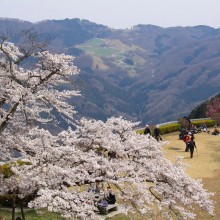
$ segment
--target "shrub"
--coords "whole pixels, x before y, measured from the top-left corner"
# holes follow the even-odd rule
[[[167,124],[161,125],[159,129],[160,129],[160,133],[161,135],[164,134],[174,132],[179,130],[180,128],[180,124],[176,123],[169,123],[171,124]],[[142,134],[144,133],[144,129],[139,129],[141,130],[137,130],[137,133]],[[152,135],[153,133],[154,127],[150,126],[151,130]]]
[[[0,166],[0,170],[3,175],[4,178],[8,178],[13,175],[13,172],[11,170],[10,165],[6,164],[4,164]]]
[[[142,130],[137,130],[136,133],[140,134],[144,134],[144,128],[143,130],[141,129]]]
[[[209,119],[203,119],[199,120],[191,120],[192,124],[196,125],[198,127],[202,126],[200,125],[202,124],[206,124],[207,127],[212,127],[216,124],[215,120]]]
[[[178,131],[179,131],[180,127],[180,124],[178,123],[170,123],[172,124],[168,124],[162,125],[160,127],[160,133],[161,135],[164,134],[173,132]]]
[[[15,165],[16,163],[20,166],[25,165],[31,165],[31,163],[29,162],[25,162],[21,160],[17,160],[16,162],[12,162],[8,164],[7,163],[5,164],[0,165],[0,173],[4,175],[3,176],[4,178],[8,178],[13,175],[13,172],[11,170],[11,166]]]
[[[160,131],[160,133],[161,135],[177,131],[179,131],[179,130],[181,126],[179,123],[174,123],[176,122],[172,123],[164,124],[159,127]],[[216,124],[215,120],[209,119],[205,119],[197,120],[197,119],[195,120],[191,119],[191,123],[197,125],[195,126],[200,127],[201,124],[206,124],[207,127],[212,127]],[[143,134],[144,130],[145,129],[141,129],[136,131],[138,132],[136,133]],[[153,133],[153,129],[151,129],[151,133]]]
[[[26,162],[21,160],[17,160],[9,163],[3,164],[0,167],[0,174],[2,174],[4,178],[8,178],[14,174],[11,168],[13,165],[18,164],[20,166],[24,165],[28,165],[32,164],[30,162]],[[4,206],[8,206],[8,207],[12,206],[13,200],[13,195],[9,193],[10,194],[4,195],[0,195],[0,204]],[[21,203],[21,202],[25,205],[35,197],[37,196],[34,193],[33,195],[29,195],[22,199],[16,198],[17,203]]]
[[[31,165],[31,162],[24,161],[20,160],[17,160],[16,162],[19,166],[26,165]]]

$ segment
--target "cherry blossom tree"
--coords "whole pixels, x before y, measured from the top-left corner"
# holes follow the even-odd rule
[[[159,213],[165,218],[172,219],[174,213],[180,219],[195,218],[194,207],[198,206],[213,215],[214,207],[211,198],[212,194],[203,189],[201,180],[194,180],[185,173],[184,166],[180,157],[174,164],[169,161],[161,151],[162,143],[157,142],[152,136],[137,134],[134,129],[138,124],[126,120],[121,117],[117,118],[109,118],[106,122],[83,118],[76,124],[76,128],[63,131],[57,135],[51,134],[48,130],[37,127],[38,123],[47,123],[54,119],[51,111],[55,109],[68,121],[73,118],[74,109],[66,103],[66,99],[75,95],[79,95],[79,91],[59,91],[58,86],[66,81],[71,74],[77,74],[77,69],[72,63],[73,58],[63,54],[59,55],[40,50],[32,44],[32,50],[21,50],[13,44],[6,41],[3,37],[0,46],[0,105],[1,109],[0,132],[0,146],[9,160],[11,159],[9,152],[14,148],[18,149],[24,154],[21,160],[25,163],[21,166],[17,163],[8,163],[13,173],[8,179],[0,175],[0,193],[5,194],[9,192],[18,192],[21,198],[34,193],[36,197],[29,203],[29,207],[38,208],[46,208],[50,211],[58,212],[68,219],[99,219],[95,214],[97,207],[91,196],[84,188],[86,184],[98,182],[107,183],[112,187],[117,194],[117,198],[125,204],[124,212],[135,211],[148,218]],[[36,68],[26,69],[21,63],[31,56],[36,62]],[[72,192],[68,186],[72,186]]]
[[[216,98],[212,100],[207,106],[206,116],[210,117],[216,121],[218,125],[219,123],[220,125],[220,100]]]
[[[96,206],[90,199],[90,193],[82,190],[82,186],[89,183],[93,183],[97,181],[109,184],[117,193],[117,198],[124,202],[126,206],[125,212],[132,211],[137,211],[147,218],[148,217],[156,214],[155,207],[156,205],[160,213],[164,218],[172,219],[173,213],[180,219],[194,218],[193,208],[197,205],[211,214],[213,214],[213,204],[210,198],[212,194],[203,189],[201,180],[194,180],[185,173],[181,158],[174,164],[167,160],[161,150],[161,143],[158,143],[153,137],[137,134],[133,129],[137,124],[118,118],[109,118],[106,122],[92,120],[82,119],[77,127],[74,131],[70,129],[62,132],[57,136],[53,136],[49,133],[39,129],[32,134],[37,138],[30,137],[30,146],[37,147],[36,156],[25,160],[31,162],[31,165],[17,166],[11,167],[15,174],[12,178],[4,181],[3,192],[13,188],[16,183],[19,188],[21,195],[37,192],[38,197],[29,203],[29,207],[42,208],[48,207],[50,211],[60,212],[64,217],[72,219],[79,217],[83,219],[99,219],[95,214]],[[74,186],[75,190],[71,193],[65,183],[69,185]],[[39,131],[41,134],[36,135]]]
[[[211,117],[216,113],[220,113],[220,100],[218,99],[213,99],[211,103],[207,105],[207,107],[206,116]]]
[[[28,133],[33,132],[37,129],[37,125],[41,126],[50,122],[56,122],[53,112],[59,113],[66,120],[70,121],[73,117],[75,111],[73,107],[67,104],[66,99],[74,96],[79,95],[79,91],[64,91],[59,89],[59,86],[66,82],[70,82],[70,76],[78,74],[77,68],[73,64],[73,57],[62,54],[52,54],[44,50],[47,44],[39,42],[36,34],[30,31],[23,33],[26,38],[18,47],[8,41],[8,36],[4,35],[0,36],[0,161],[9,161],[13,159],[13,151],[20,152],[24,157],[28,153],[34,154],[35,150],[31,152],[26,150],[29,145]],[[16,184],[12,191],[17,192]],[[12,219],[14,219],[14,210],[13,208]]]
[[[42,49],[45,45],[37,42],[35,37],[30,34],[28,46],[23,47],[20,49],[12,43],[8,42],[6,36],[1,36],[0,49],[0,131],[1,139],[0,137],[1,159],[10,159],[10,155],[11,149],[17,149],[23,153],[23,147],[27,145],[24,134],[29,131],[32,127],[40,124],[44,124],[56,120],[53,114],[53,111],[59,112],[63,117],[70,120],[75,112],[73,107],[67,104],[66,99],[79,94],[79,92],[74,90],[70,91],[63,91],[58,88],[62,83],[66,83],[71,75],[77,74],[77,69],[72,62],[74,57],[61,54],[52,54]],[[28,69],[24,67],[23,63],[30,61],[35,67],[32,66]]]

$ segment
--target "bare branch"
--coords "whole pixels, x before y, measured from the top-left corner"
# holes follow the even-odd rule
[[[19,57],[14,63],[17,65],[19,65],[22,61],[26,59],[32,55],[45,50],[45,49],[49,44],[49,39],[46,39],[43,43],[39,38],[39,36],[37,32],[33,29],[29,29],[27,30],[23,30],[19,35],[24,39],[23,42],[18,45],[18,46],[23,54],[23,56]]]

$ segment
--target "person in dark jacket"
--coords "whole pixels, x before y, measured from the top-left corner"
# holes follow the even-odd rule
[[[191,139],[187,144],[187,146],[190,151],[190,158],[193,158],[194,149],[196,146],[195,142],[196,141],[192,140],[192,137]]]
[[[154,136],[157,141],[161,140],[162,142],[162,136],[161,138],[159,127],[160,126],[156,125],[154,131]]]
[[[212,135],[219,135],[219,129],[218,131],[217,126],[215,126],[214,131],[213,130]]]
[[[105,199],[107,199],[105,200],[109,203],[107,204],[115,204],[116,202],[116,198],[111,189],[108,187],[108,194]]]
[[[150,130],[149,125],[146,125],[144,130],[144,134],[147,135],[147,134],[151,135],[151,131]]]

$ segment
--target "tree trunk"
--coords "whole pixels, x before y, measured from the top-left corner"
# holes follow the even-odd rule
[[[21,210],[22,220],[25,220],[25,216],[23,208],[23,206],[22,202],[20,206]]]
[[[15,220],[15,215],[16,201],[16,189],[14,189],[13,192],[13,198],[12,211],[12,220]]]

